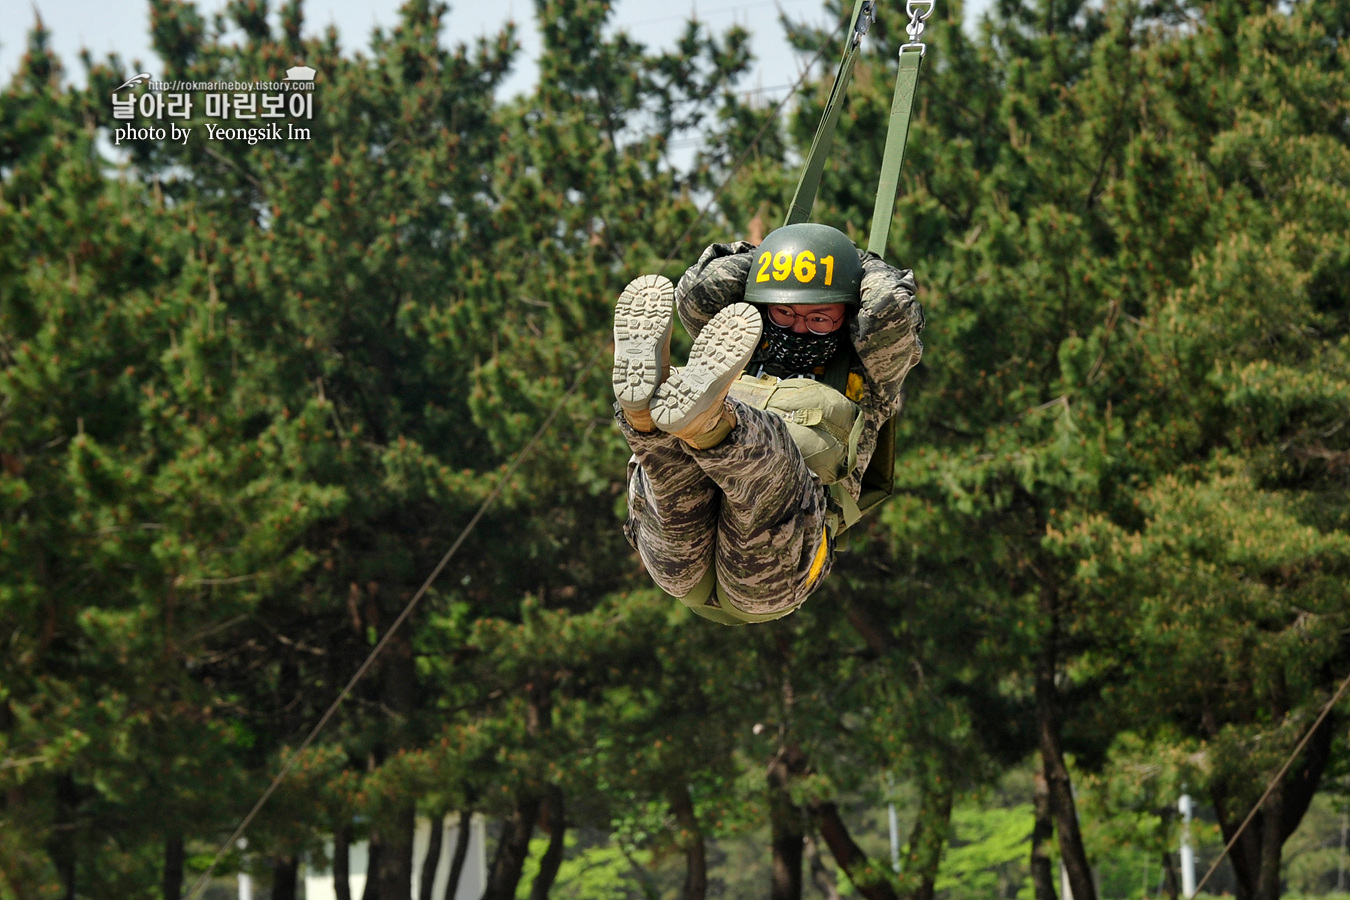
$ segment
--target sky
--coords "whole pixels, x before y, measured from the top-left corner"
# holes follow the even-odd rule
[[[751,50],[758,60],[742,87],[761,90],[769,100],[778,98],[793,83],[806,59],[796,56],[787,44],[779,18],[780,10],[794,20],[824,24],[823,0],[750,0],[738,3],[727,0],[616,0],[613,26],[652,48],[671,46],[691,14],[718,32],[738,23],[752,34]],[[157,78],[161,73],[150,47],[146,0],[0,0],[0,79],[7,83],[18,67],[36,14],[40,14],[71,80],[83,82],[83,71],[78,59],[79,49],[87,47],[98,60],[116,51],[132,71],[147,71]],[[502,90],[506,96],[530,90],[535,83],[540,42],[532,22],[532,0],[452,3],[442,39],[451,44],[497,33],[506,21],[515,19],[522,46],[520,61]],[[391,28],[396,22],[400,0],[305,0],[305,33],[317,36],[335,24],[344,48],[367,48],[374,27]],[[197,6],[209,15],[224,9],[226,0],[199,0]],[[988,4],[988,0],[974,0],[966,5],[968,21]],[[130,66],[136,58],[143,64],[139,69]]]

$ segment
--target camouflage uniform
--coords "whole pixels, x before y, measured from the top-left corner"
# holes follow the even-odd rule
[[[662,431],[638,432],[619,413],[617,420],[634,453],[628,467],[629,518],[624,531],[658,585],[676,597],[685,598],[713,571],[722,602],[733,605],[744,621],[776,618],[796,608],[828,573],[832,548],[825,546],[826,493],[808,469],[780,417],[731,400],[739,424],[715,447],[695,451],[682,440]]]
[[[825,527],[829,499],[819,479],[807,467],[782,418],[729,397],[738,424],[720,445],[697,451],[669,433],[633,430],[616,406],[616,417],[633,453],[628,469],[629,518],[624,531],[659,587],[683,599],[716,574],[716,593],[706,601],[713,610],[695,609],[708,617],[729,623],[772,619],[793,611],[825,578],[833,562],[833,537]],[[862,254],[861,308],[851,313],[845,327],[863,371],[864,391],[859,403],[865,423],[858,445],[856,466],[839,484],[856,501],[881,426],[899,410],[904,377],[921,359],[922,307],[913,299],[916,288],[911,272],[893,269],[871,253]],[[687,331],[694,336],[724,307],[743,300],[754,244],[742,243],[711,245],[685,274],[676,288],[677,312]],[[729,615],[709,614],[730,605]]]

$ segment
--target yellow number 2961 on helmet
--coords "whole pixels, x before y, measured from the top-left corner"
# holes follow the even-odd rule
[[[746,285],[745,301],[760,305],[808,305],[842,303],[858,306],[862,269],[856,246],[840,231],[830,226],[812,223],[801,223],[782,227],[770,233],[756,250]]]

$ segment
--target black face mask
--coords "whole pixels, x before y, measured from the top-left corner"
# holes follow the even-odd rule
[[[767,372],[782,377],[804,373],[811,373],[813,369],[824,366],[833,356],[839,347],[842,328],[828,334],[798,333],[767,321],[764,334],[767,345],[761,354]]]

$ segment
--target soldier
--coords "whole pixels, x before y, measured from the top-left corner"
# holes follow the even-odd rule
[[[903,379],[921,357],[923,318],[911,272],[893,269],[872,253],[861,253],[838,229],[800,223],[773,231],[758,248],[746,242],[711,245],[674,287],[658,275],[639,276],[619,296],[614,322],[616,419],[634,454],[628,464],[628,518],[624,531],[658,585],[699,614],[727,624],[767,621],[793,612],[823,580],[833,564],[834,539],[870,505],[889,494],[891,442],[883,446],[884,493],[875,491],[860,505],[878,439],[900,408]],[[669,367],[674,307],[694,340],[686,367]]]

